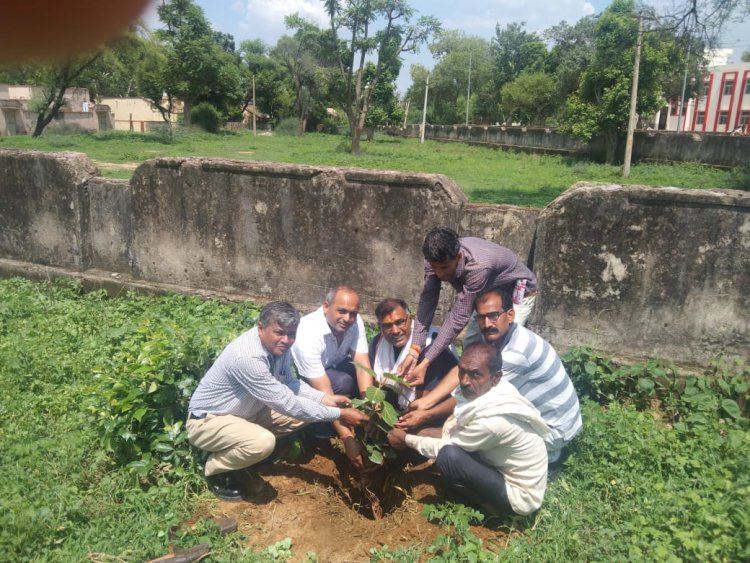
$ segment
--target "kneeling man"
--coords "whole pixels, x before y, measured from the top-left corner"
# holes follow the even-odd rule
[[[453,411],[454,401],[449,398],[438,402],[429,408],[405,410],[426,392],[435,388],[444,378],[457,379],[458,370],[456,357],[451,346],[439,354],[428,367],[424,384],[412,387],[406,387],[384,377],[384,373],[397,373],[399,367],[408,356],[421,357],[429,348],[433,335],[437,333],[437,329],[432,327],[428,336],[425,349],[421,354],[411,347],[412,332],[412,317],[406,302],[397,298],[387,298],[376,306],[375,313],[380,331],[373,340],[370,346],[370,362],[378,380],[398,395],[397,401],[391,401],[403,413],[396,426],[410,432],[423,427],[440,426]]]
[[[241,335],[226,347],[200,382],[190,401],[187,434],[191,444],[210,453],[205,464],[204,473],[210,489],[216,496],[225,500],[241,500],[239,478],[242,470],[260,462],[271,454],[275,446],[276,438],[297,430],[309,422],[341,420],[351,425],[359,425],[367,420],[366,415],[351,407],[348,397],[320,392],[293,377],[290,348],[294,342],[300,316],[291,304],[284,302],[273,302],[263,307],[257,326]]]
[[[388,434],[389,443],[395,448],[412,447],[428,458],[437,458],[437,464],[450,494],[456,501],[479,507],[485,513],[494,514],[500,513],[526,515],[535,511],[542,505],[547,483],[547,456],[544,438],[549,430],[536,409],[514,386],[502,379],[502,356],[492,345],[476,343],[466,348],[459,361],[459,377],[460,387],[454,394],[456,401],[454,416],[444,426],[441,437],[415,436],[396,428]]]

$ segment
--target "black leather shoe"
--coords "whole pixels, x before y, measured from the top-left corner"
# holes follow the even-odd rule
[[[239,485],[235,478],[234,472],[226,472],[215,475],[206,477],[206,481],[211,492],[217,497],[222,500],[233,502],[242,500],[242,496]]]

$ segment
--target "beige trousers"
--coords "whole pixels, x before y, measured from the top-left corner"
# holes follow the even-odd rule
[[[251,421],[232,415],[215,415],[209,414],[203,419],[188,418],[186,425],[188,438],[191,444],[210,453],[205,465],[205,475],[210,476],[251,466],[258,463],[273,453],[277,436],[283,436],[301,428],[308,423],[281,414],[266,408]]]

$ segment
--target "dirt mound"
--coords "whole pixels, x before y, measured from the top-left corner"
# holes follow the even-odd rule
[[[420,515],[423,505],[442,502],[439,475],[431,463],[412,452],[371,475],[369,487],[379,498],[383,518],[375,518],[370,502],[358,485],[359,479],[352,471],[344,455],[335,446],[335,441],[321,441],[313,447],[297,462],[276,461],[259,465],[257,471],[270,486],[251,500],[237,503],[217,502],[206,506],[197,516],[230,516],[239,522],[239,531],[245,534],[253,548],[264,548],[288,537],[292,539],[293,561],[305,561],[307,552],[313,551],[321,562],[369,562],[369,548],[387,545],[391,548],[416,545],[429,546],[442,529],[428,522]],[[481,538],[505,542],[505,534],[477,526],[473,531]]]

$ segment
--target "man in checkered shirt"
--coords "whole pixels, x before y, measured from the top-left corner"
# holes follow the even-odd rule
[[[455,231],[444,225],[433,229],[426,235],[423,246],[423,254],[425,258],[424,283],[416,316],[410,354],[406,361],[400,366],[399,371],[413,385],[423,384],[428,366],[441,352],[447,348],[464,328],[469,324],[464,342],[465,345],[482,338],[474,316],[474,300],[480,292],[495,288],[507,290],[513,293],[517,284],[525,283],[524,294],[516,305],[516,323],[523,325],[532,309],[537,290],[537,279],[531,270],[510,250],[485,239],[470,237],[459,237]],[[457,293],[452,309],[423,359],[417,365],[417,359],[423,347],[438,304],[442,282],[450,283]]]

